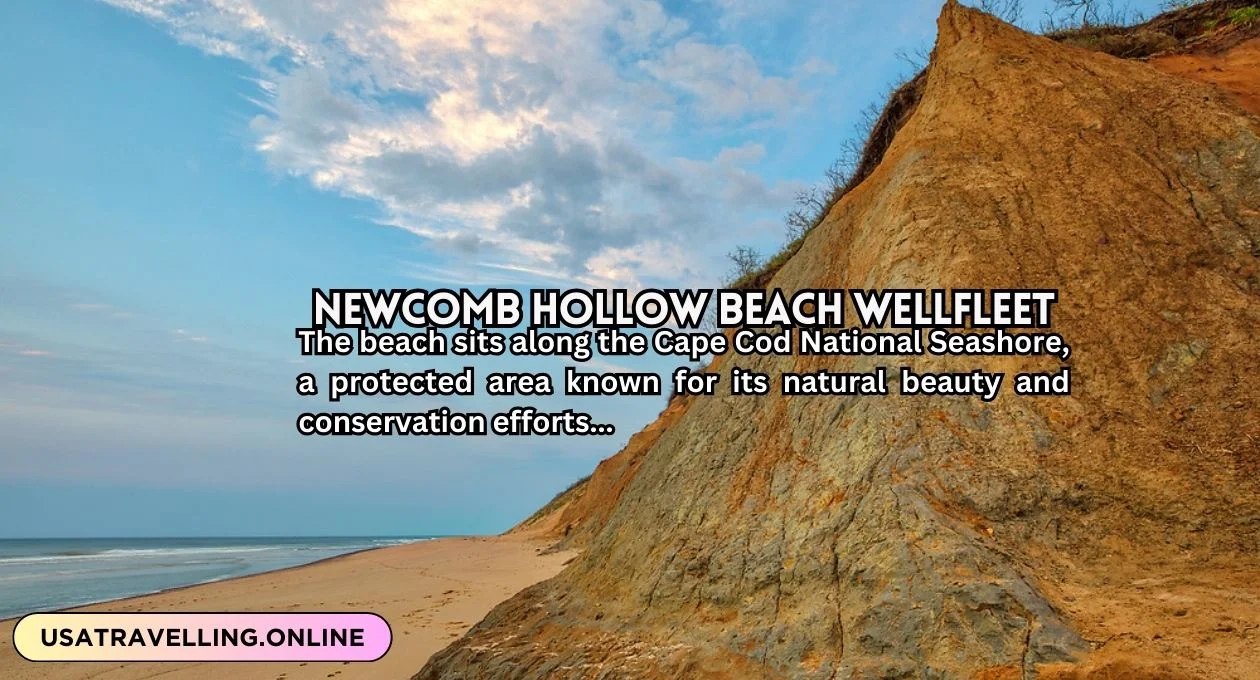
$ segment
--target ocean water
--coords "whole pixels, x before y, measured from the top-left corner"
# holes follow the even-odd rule
[[[41,611],[47,611],[296,566],[355,551],[422,540],[433,537],[367,537],[269,538],[228,538],[50,539],[0,539],[0,619]]]

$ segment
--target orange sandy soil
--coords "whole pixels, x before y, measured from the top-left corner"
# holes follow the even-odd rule
[[[1045,680],[1121,679],[1148,680],[1185,680],[1189,678],[1260,678],[1260,658],[1254,653],[1260,643],[1260,587],[1255,581],[1256,565],[1209,559],[1188,554],[1177,560],[1141,565],[1130,556],[1118,556],[1091,571],[1095,576],[1062,586],[1049,585],[1093,651],[1082,664],[1049,665],[1040,669]]]
[[[1260,115],[1260,36],[1244,42],[1221,54],[1206,54],[1200,53],[1164,56],[1151,59],[1149,63],[1162,71],[1213,84],[1231,95],[1234,100],[1250,112]]]
[[[372,663],[259,663],[237,664],[179,663],[32,663],[19,658],[12,646],[13,620],[0,622],[0,679],[15,680],[51,678],[121,680],[161,676],[165,679],[239,678],[273,680],[387,678],[408,678],[432,655],[484,617],[494,605],[526,587],[557,574],[573,553],[538,554],[547,544],[531,533],[499,537],[441,539],[362,552],[296,568],[175,590],[157,594],[86,607],[79,611],[152,612],[179,611],[368,611],[378,613],[390,623],[394,636],[392,648],[382,660]]]

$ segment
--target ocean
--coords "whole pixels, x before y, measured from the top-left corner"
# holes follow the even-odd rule
[[[38,539],[0,539],[0,620],[37,611],[48,611],[292,567],[351,552],[433,538],[427,537],[215,538]]]

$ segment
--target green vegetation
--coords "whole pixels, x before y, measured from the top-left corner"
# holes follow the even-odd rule
[[[1227,16],[1231,24],[1236,25],[1248,25],[1260,18],[1260,6],[1250,6],[1230,11]]]

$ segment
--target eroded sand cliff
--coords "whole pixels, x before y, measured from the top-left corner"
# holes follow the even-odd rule
[[[563,573],[514,597],[431,661],[417,678],[786,677],[1024,678],[1029,677],[1260,677],[1260,389],[1260,120],[1227,91],[1155,67],[1038,38],[951,2],[945,7],[921,99],[870,176],[835,205],[768,285],[781,288],[1055,288],[1061,291],[1055,326],[1073,345],[1071,397],[1025,398],[1006,393],[993,403],[947,398],[719,397],[676,401],[550,518],[559,536],[586,549]],[[807,370],[865,371],[889,360],[818,357],[728,357],[714,368],[727,374],[734,364],[770,374]],[[1006,358],[979,362],[1005,372],[1058,369],[1051,359]],[[916,370],[971,370],[977,359],[921,357],[909,363]]]

